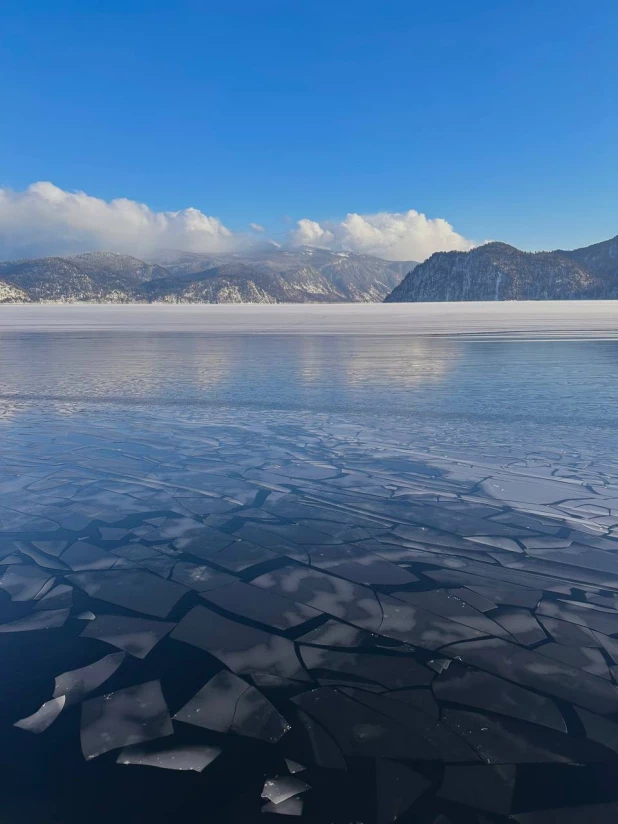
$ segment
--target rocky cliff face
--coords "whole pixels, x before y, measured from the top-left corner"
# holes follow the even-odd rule
[[[600,244],[572,251],[526,253],[504,243],[490,243],[467,252],[436,253],[406,276],[387,298],[387,302],[472,301],[618,298],[618,237]]]
[[[0,280],[24,300],[44,302],[183,302],[235,303],[244,302],[270,303],[287,302],[380,302],[415,263],[386,261],[371,256],[332,252],[306,247],[295,250],[285,250],[272,247],[240,255],[216,256],[179,252],[167,252],[148,262],[129,256],[98,252],[68,257],[54,257],[28,260],[0,262]]]

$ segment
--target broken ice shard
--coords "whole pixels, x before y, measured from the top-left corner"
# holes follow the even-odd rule
[[[81,633],[81,637],[98,639],[128,652],[132,655],[139,658],[145,658],[158,642],[174,628],[174,623],[134,617],[130,616],[110,615],[100,615],[93,620],[89,622]]]
[[[61,712],[65,705],[65,696],[55,697],[45,703],[33,714],[14,723],[14,726],[37,734],[44,732],[53,722]]]
[[[92,597],[136,611],[164,619],[178,601],[189,589],[175,582],[165,580],[149,572],[138,570],[103,570],[78,573],[67,576],[67,580],[84,590]]]
[[[288,723],[268,700],[258,690],[228,671],[223,670],[209,680],[201,690],[175,715],[174,719],[220,732],[233,733],[274,743],[280,739],[290,728]]]
[[[122,749],[117,759],[117,764],[148,766],[172,770],[201,772],[221,754],[221,748],[216,746],[199,744],[171,745],[167,747],[157,741],[154,746],[147,744],[133,745]]]
[[[268,799],[277,805],[310,789],[310,785],[303,781],[292,776],[281,776],[265,780],[262,792],[262,798]]]
[[[159,681],[151,681],[91,699],[82,704],[81,729],[81,740],[82,752],[87,760],[94,758],[110,750],[144,742],[173,734],[173,727],[161,689]]]
[[[54,698],[65,698],[68,705],[78,703],[87,695],[96,689],[113,675],[121,665],[126,656],[124,652],[111,654],[85,667],[63,673],[55,678]]]

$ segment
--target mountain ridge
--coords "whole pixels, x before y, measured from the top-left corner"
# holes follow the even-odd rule
[[[388,261],[371,256],[306,247],[290,250],[271,248],[228,255],[214,255],[168,250],[145,260],[133,256],[101,251],[73,255],[0,262],[0,302],[24,302],[205,303],[354,302],[381,302],[415,263]]]
[[[466,252],[437,252],[413,269],[385,299],[385,302],[436,302],[459,301],[614,299],[618,296],[618,235],[610,240],[573,250],[558,250],[547,252],[524,252],[511,245],[499,242],[488,243]]]

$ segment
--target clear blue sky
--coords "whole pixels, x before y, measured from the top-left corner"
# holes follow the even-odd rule
[[[412,208],[449,221],[459,233],[476,240],[502,239],[525,248],[574,247],[618,234],[618,2],[614,0],[492,0],[444,0],[434,3],[411,0],[313,0],[231,0],[227,2],[4,0],[0,49],[0,184],[20,190],[38,179],[107,199],[127,196],[162,211],[194,206],[236,230],[258,220],[273,234],[286,230],[285,218],[341,219],[348,212],[401,211]]]

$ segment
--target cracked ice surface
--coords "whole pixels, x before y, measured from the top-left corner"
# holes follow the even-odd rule
[[[62,822],[128,820],[142,806],[153,824],[189,815],[195,804],[213,821],[268,821],[272,815],[289,815],[318,824],[413,822],[487,824],[614,821],[618,813],[618,461],[605,429],[570,439],[568,429],[531,428],[515,439],[509,425],[374,419],[296,412],[217,412],[134,409],[85,415],[76,407],[43,412],[24,407],[0,418],[3,458],[0,468],[0,643],[1,648],[7,821],[49,820],[48,809]],[[71,774],[71,800],[61,789]],[[33,783],[34,770],[50,779]]]

